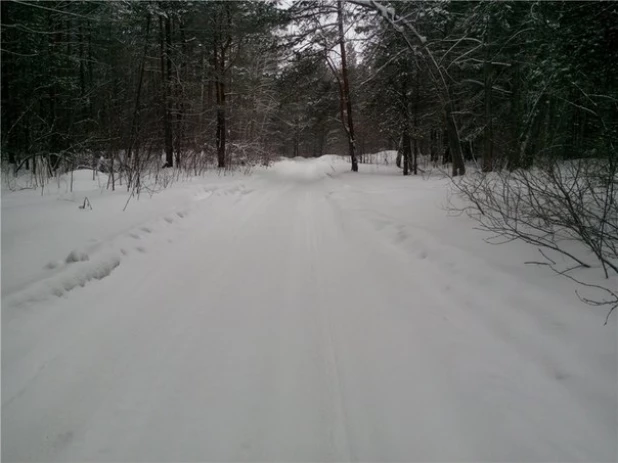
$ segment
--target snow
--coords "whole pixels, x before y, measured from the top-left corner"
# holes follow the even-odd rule
[[[178,183],[156,195],[133,201],[123,213],[127,192],[100,189],[106,179],[91,180],[91,172],[75,176],[78,193],[69,194],[65,183],[45,191],[2,192],[2,460],[10,461],[617,461],[617,316],[604,327],[605,311],[583,305],[574,294],[574,285],[542,268],[523,265],[526,260],[538,260],[537,250],[521,242],[491,247],[469,218],[448,216],[445,179],[400,176],[395,166],[361,164],[359,174],[349,173],[346,159],[328,156],[313,160],[282,160],[249,176],[209,176]],[[87,195],[94,209],[78,209]]]
[[[282,159],[273,165],[271,169],[264,174],[274,179],[287,181],[292,180],[303,182],[311,182],[328,176],[332,176],[349,170],[349,164],[346,160],[339,156],[333,155],[326,155],[316,159],[308,159],[300,157],[292,159]]]

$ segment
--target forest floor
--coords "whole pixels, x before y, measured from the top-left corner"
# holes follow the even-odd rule
[[[68,193],[66,179],[45,191],[2,191],[2,461],[613,461],[618,457],[617,316],[604,326],[606,311],[581,304],[571,282],[526,261],[539,259],[537,250],[520,242],[491,247],[470,218],[447,214],[447,179],[402,176],[396,167],[360,165],[360,174],[348,173],[348,164],[331,156],[313,160],[286,160],[251,175],[208,176],[179,183],[153,196],[131,201],[123,213],[128,193],[104,191],[105,179],[92,180],[92,171],[76,172],[74,193]],[[93,209],[78,209],[87,195]]]

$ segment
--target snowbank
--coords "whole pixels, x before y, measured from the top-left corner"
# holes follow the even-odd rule
[[[318,158],[303,158],[283,159],[276,162],[264,173],[267,177],[282,180],[288,180],[304,182],[311,182],[337,175],[350,169],[348,159],[335,155],[325,155]]]
[[[107,176],[90,170],[79,170],[52,180],[44,187],[42,195],[40,189],[2,190],[2,294],[3,320],[8,320],[13,312],[21,307],[56,296],[61,296],[96,279],[105,278],[130,256],[141,255],[152,249],[168,244],[197,205],[214,197],[226,197],[229,203],[251,191],[245,184],[249,178],[241,176],[219,176],[214,173],[177,184],[153,196],[144,195],[141,199],[131,198],[127,209],[123,210],[130,195],[122,185],[114,192],[106,189]],[[16,179],[18,185],[27,186],[28,176],[22,175]],[[93,208],[80,208],[86,196]]]

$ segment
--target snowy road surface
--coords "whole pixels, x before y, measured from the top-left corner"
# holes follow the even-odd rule
[[[443,181],[396,177],[394,170],[362,167],[359,175],[344,173],[348,165],[325,159],[316,161],[286,161],[256,175],[209,179],[132,204],[124,215],[100,217],[107,209],[121,210],[125,200],[112,195],[91,198],[93,211],[78,210],[75,203],[18,192],[3,195],[2,434],[2,461],[615,461],[617,457],[616,316],[604,327],[604,313],[580,304],[568,283],[542,269],[523,265],[536,251],[518,243],[502,247],[488,246],[467,218],[445,217]],[[48,220],[50,240],[61,240],[50,248],[33,216],[51,208],[67,220]],[[76,257],[77,262],[61,262],[74,249]]]

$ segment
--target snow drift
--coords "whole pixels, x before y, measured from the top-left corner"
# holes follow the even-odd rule
[[[280,180],[289,180],[303,182],[312,182],[337,175],[350,169],[350,165],[346,158],[334,155],[325,155],[318,158],[304,158],[298,157],[291,159],[282,159],[274,163],[265,173],[267,177]]]

